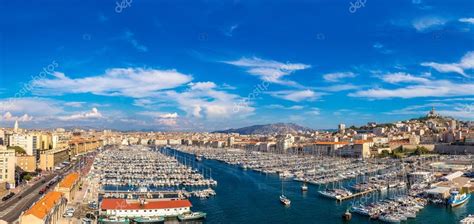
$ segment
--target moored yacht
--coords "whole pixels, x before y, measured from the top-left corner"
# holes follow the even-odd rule
[[[452,191],[451,194],[450,198],[448,202],[451,207],[455,207],[461,205],[465,203],[470,199],[471,195],[470,194],[462,193],[458,192],[460,191]]]
[[[285,205],[287,205],[287,206],[291,204],[291,202],[285,195],[281,195],[280,198],[280,202]]]
[[[308,187],[306,183],[303,183],[302,187],[301,185],[301,190],[303,191],[307,191],[308,189]]]

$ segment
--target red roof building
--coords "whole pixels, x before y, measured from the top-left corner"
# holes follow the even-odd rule
[[[184,213],[190,212],[190,208],[192,205],[189,200],[137,200],[117,199],[113,199],[107,198],[103,199],[100,206],[102,215],[108,216],[125,217],[162,217],[177,216]]]

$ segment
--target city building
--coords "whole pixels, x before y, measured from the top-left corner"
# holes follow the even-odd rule
[[[31,155],[17,154],[16,159],[16,165],[21,171],[28,172],[35,172],[37,168],[37,162],[36,157]]]
[[[48,193],[20,216],[19,221],[20,224],[60,224],[59,220],[64,212],[66,206],[67,200],[63,197],[62,193],[53,191]]]
[[[227,145],[228,147],[232,147],[235,141],[235,137],[231,136],[229,138],[228,136]]]
[[[88,139],[84,138],[73,138],[69,143],[70,151],[69,149],[70,155],[70,156],[74,156],[86,153],[97,149],[103,145],[103,141],[99,139],[89,138]]]
[[[287,134],[277,142],[276,147],[277,152],[284,153],[292,146],[295,141],[295,139],[293,135],[289,134]]]
[[[5,183],[7,188],[15,188],[15,166],[16,162],[15,151],[10,149],[8,149],[4,146],[0,146],[0,184]]]
[[[346,128],[345,124],[342,123],[338,125],[338,132],[342,134],[346,133],[345,132],[345,128]]]
[[[74,196],[78,189],[81,181],[80,174],[76,172],[73,172],[64,177],[58,184],[55,189],[56,191],[61,192],[68,201],[70,201],[74,200]]]
[[[32,155],[36,156],[37,155],[38,145],[38,139],[36,135],[32,134],[27,134],[15,133],[10,136],[9,137],[9,146],[18,146],[25,150],[26,154],[28,155]]]
[[[190,207],[192,206],[189,200],[145,200],[134,200],[120,199],[104,198],[101,203],[100,208],[101,215],[107,216],[124,217],[158,217],[177,216],[181,214],[190,212]]]
[[[44,151],[40,154],[39,167],[40,169],[45,170],[52,170],[61,163],[69,160],[69,153],[68,149],[64,148],[57,148],[59,149],[55,149]]]
[[[337,150],[350,143],[348,142],[315,142],[314,144],[310,144],[305,146],[305,151],[312,154],[321,155],[334,155],[336,151]]]

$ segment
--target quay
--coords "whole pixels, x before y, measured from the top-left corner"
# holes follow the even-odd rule
[[[357,197],[366,195],[375,191],[377,190],[375,189],[368,189],[370,190],[366,190],[361,192],[354,193],[350,195],[344,196],[340,198],[336,199],[339,202]]]
[[[147,192],[131,191],[122,191],[124,190],[116,191],[110,191],[100,190],[98,194],[99,194],[99,198],[115,198],[130,199],[147,198],[151,199],[166,198],[183,198],[186,196],[184,195],[188,195],[191,193],[184,191],[184,192],[162,191]]]

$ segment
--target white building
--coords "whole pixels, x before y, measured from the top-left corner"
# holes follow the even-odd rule
[[[168,139],[167,142],[168,145],[181,145],[181,139]]]
[[[10,188],[14,188],[15,186],[15,166],[16,162],[15,151],[13,150],[9,150],[4,146],[0,146],[0,183],[8,183],[8,184]]]
[[[181,214],[190,212],[190,208],[192,205],[189,200],[162,200],[164,199],[156,200],[136,200],[118,199],[106,198],[102,200],[100,207],[101,207],[101,215],[109,216],[122,217],[160,217],[177,216]]]
[[[339,133],[344,134],[345,132],[346,125],[342,123],[338,125],[338,129]]]
[[[292,134],[287,134],[284,138],[280,139],[277,143],[276,148],[278,152],[286,152],[286,150],[292,147],[294,142],[295,142],[294,136],[290,135]]]
[[[36,135],[26,134],[19,134],[15,133],[9,137],[9,145],[12,146],[18,146],[24,149],[27,155],[36,155],[37,151],[38,142],[38,138]]]

